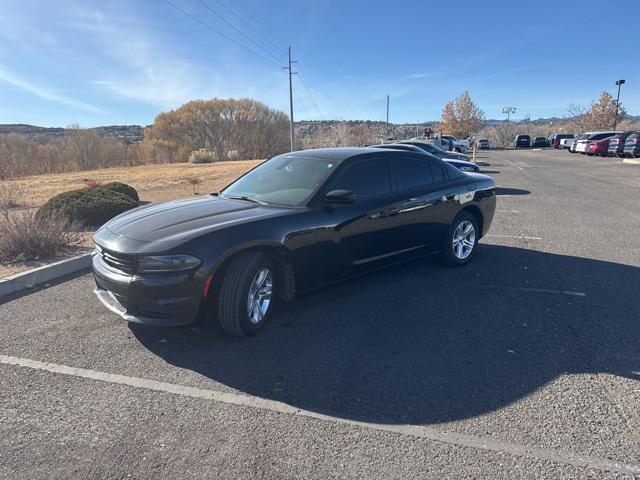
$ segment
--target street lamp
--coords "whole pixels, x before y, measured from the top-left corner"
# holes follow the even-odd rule
[[[502,109],[502,113],[507,115],[507,141],[510,137],[510,114],[515,114],[516,110],[516,107],[511,106],[507,106]]]
[[[619,102],[621,85],[625,83],[625,79],[621,79],[616,81],[616,85],[618,86],[618,90],[616,104],[616,110],[614,122],[614,126],[613,130],[615,131],[617,126],[617,122],[619,107]]]

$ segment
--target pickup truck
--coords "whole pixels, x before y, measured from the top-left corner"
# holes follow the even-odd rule
[[[469,149],[471,143],[467,140],[457,139],[456,137],[448,135],[441,135],[442,139],[450,140],[453,144],[453,150],[462,153]]]

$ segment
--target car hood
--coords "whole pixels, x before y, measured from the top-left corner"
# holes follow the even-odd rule
[[[102,230],[106,230],[115,235],[140,242],[179,243],[220,228],[265,216],[281,214],[285,209],[256,204],[241,200],[233,200],[211,195],[206,196],[151,204],[123,213],[108,222],[98,231],[97,238]]]

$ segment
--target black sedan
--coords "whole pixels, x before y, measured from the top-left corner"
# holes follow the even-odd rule
[[[549,147],[550,143],[548,139],[544,137],[536,137],[532,140],[531,144],[531,148],[542,148]]]
[[[398,143],[396,144],[385,144],[373,146],[370,148],[383,148],[407,151],[411,151],[424,154],[432,157],[439,158],[462,171],[469,172],[479,172],[480,168],[474,163],[467,161],[444,157],[445,158],[430,154],[427,150],[412,144]],[[422,145],[430,145],[426,143]]]
[[[453,159],[458,160],[469,161],[469,157],[463,153],[459,153],[445,150],[432,143],[426,141],[418,140],[407,140],[403,141],[397,142],[398,144],[409,145],[413,145],[418,147],[436,157],[444,160]]]
[[[365,148],[307,150],[280,155],[260,164],[220,192],[208,196],[145,205],[114,218],[96,232],[93,268],[98,299],[108,308],[128,321],[153,325],[186,325],[209,315],[217,317],[224,330],[239,337],[253,334],[266,323],[275,297],[292,300],[301,292],[415,257],[439,252],[444,263],[455,267],[468,263],[475,254],[477,242],[489,229],[496,209],[495,184],[491,177],[473,173],[466,174],[437,159],[410,152]]]

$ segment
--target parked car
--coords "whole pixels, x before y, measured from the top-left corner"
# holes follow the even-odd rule
[[[488,139],[486,138],[480,138],[479,140],[478,138],[477,145],[478,149],[490,149],[490,143]]]
[[[462,153],[466,152],[469,148],[470,144],[469,140],[459,139],[453,136],[449,135],[441,135],[441,138],[451,141],[453,146],[453,151],[458,151],[456,152]]]
[[[370,148],[385,148],[397,150],[417,152],[431,157],[438,158],[425,150],[415,145],[396,143],[398,144],[386,144],[374,146],[370,146]],[[462,171],[469,172],[479,172],[480,168],[475,164],[471,162],[443,157],[442,160],[457,168]]]
[[[609,145],[610,139],[614,137],[610,137],[600,140],[591,141],[587,147],[586,154],[591,156],[592,155],[607,156],[608,152]]]
[[[453,152],[445,150],[435,144],[431,140],[427,141],[418,139],[414,139],[410,140],[406,140],[395,143],[402,144],[407,144],[416,146],[429,153],[441,159],[452,159],[466,161],[468,162],[470,159],[467,155],[460,153]]]
[[[517,135],[514,139],[514,143],[516,148],[529,148],[531,145],[531,140],[529,135]]]
[[[253,335],[268,321],[275,298],[294,299],[298,294],[341,279],[352,277],[404,260],[438,252],[446,265],[462,266],[473,258],[479,241],[489,230],[496,208],[495,183],[490,176],[462,172],[440,160],[412,152],[369,148],[343,148],[299,151],[280,155],[258,165],[217,194],[145,205],[113,218],[95,233],[96,252],[91,260],[98,298],[105,307],[130,322],[161,326],[186,325],[209,315],[216,318],[227,333],[240,336]]]
[[[625,142],[628,137],[637,132],[630,131],[626,132],[617,134],[610,138],[607,152],[608,156],[616,156],[623,157],[624,155]]]
[[[579,141],[585,139],[589,136],[588,132],[587,134],[582,134],[576,137],[571,144],[570,149],[569,148],[570,153],[576,153],[576,149]]]
[[[602,140],[610,137],[616,134],[622,132],[614,132],[586,132],[576,143],[575,151],[583,154],[587,154],[587,149],[590,143],[594,141]]]
[[[557,148],[562,149],[570,149],[575,139],[574,135],[570,137],[564,138],[559,141]]]
[[[640,157],[640,133],[635,133],[626,138],[624,150],[624,157]]]
[[[552,134],[547,137],[548,142],[549,140],[549,145],[557,149],[561,148],[560,145],[563,139],[573,139],[575,135],[571,134]]]
[[[531,147],[536,148],[541,148],[550,146],[548,140],[544,137],[535,137],[531,143]]]

